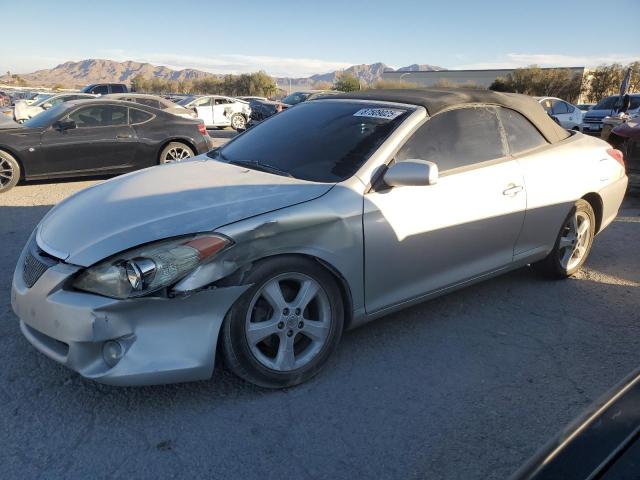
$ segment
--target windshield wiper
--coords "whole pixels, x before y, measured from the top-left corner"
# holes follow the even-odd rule
[[[232,160],[228,163],[249,168],[256,170],[288,177],[295,178],[289,172],[267,164],[260,163],[256,161],[240,160]]]

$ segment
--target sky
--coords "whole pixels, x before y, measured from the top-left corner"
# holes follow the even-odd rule
[[[0,45],[0,72],[27,73],[66,62],[94,58],[141,61],[173,68],[195,68],[215,73],[241,73],[263,70],[272,75],[300,77],[342,69],[354,64],[382,62],[395,68],[415,63],[435,65],[451,69],[520,67],[535,64],[542,66],[591,66],[614,62],[627,63],[640,59],[639,23],[640,19],[640,0],[572,0],[498,1],[458,0],[454,2],[433,1],[371,0],[273,1],[234,0],[220,1],[164,0],[53,1],[0,0],[2,41]]]

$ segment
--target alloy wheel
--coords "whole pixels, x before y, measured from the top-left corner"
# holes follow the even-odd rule
[[[244,117],[241,115],[237,114],[232,117],[231,122],[232,120],[232,127],[235,129],[244,128],[246,123]]]
[[[164,163],[172,163],[181,161],[192,156],[191,152],[187,149],[179,146],[177,146],[168,150],[166,154],[165,153]]]
[[[13,168],[11,164],[7,159],[0,157],[0,188],[7,187],[13,179],[15,173]]]
[[[589,248],[591,222],[589,217],[585,212],[577,211],[567,222],[563,228],[563,233],[559,240],[558,248],[558,252],[560,264],[565,270],[571,270],[580,264],[587,253]]]
[[[323,348],[328,338],[331,328],[332,317],[329,299],[326,292],[318,282],[309,276],[299,273],[283,273],[269,280],[254,294],[247,312],[245,326],[245,334],[251,352],[256,360],[264,366],[275,371],[284,372],[299,369],[313,360]]]

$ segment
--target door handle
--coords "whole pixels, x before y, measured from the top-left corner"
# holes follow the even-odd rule
[[[117,136],[116,134],[116,139],[128,139],[132,138],[132,135],[130,134],[118,134]]]
[[[521,185],[513,185],[513,184],[510,186],[501,193],[506,196],[514,196],[519,193],[523,190],[523,186]]]

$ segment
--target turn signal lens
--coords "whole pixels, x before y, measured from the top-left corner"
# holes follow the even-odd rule
[[[607,154],[617,161],[623,168],[625,168],[624,155],[620,150],[612,148],[608,149],[607,150]]]

